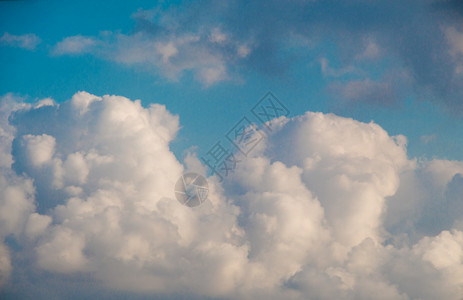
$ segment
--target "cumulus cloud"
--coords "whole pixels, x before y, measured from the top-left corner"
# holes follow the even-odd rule
[[[278,135],[285,139],[284,146],[281,150],[286,157],[283,161],[292,164],[302,164],[304,170],[302,176],[306,185],[317,195],[325,210],[326,218],[331,224],[336,240],[350,247],[358,244],[366,238],[370,238],[376,241],[380,240],[380,216],[384,206],[385,197],[393,195],[397,189],[399,184],[398,174],[410,165],[405,153],[406,138],[402,136],[392,138],[380,127],[374,123],[366,124],[330,115],[307,113],[306,115],[288,123]],[[337,195],[343,195],[342,199]]]
[[[364,123],[334,115],[310,112],[290,119],[280,118],[272,123],[272,131],[222,184],[215,176],[209,177],[209,200],[193,210],[175,201],[173,186],[185,169],[168,148],[179,129],[179,118],[157,103],[144,108],[139,100],[134,101],[120,96],[97,96],[81,91],[67,101],[57,104],[49,99],[35,104],[25,104],[11,95],[2,98],[0,115],[2,163],[0,177],[0,279],[5,295],[19,295],[14,286],[27,286],[30,294],[49,299],[52,284],[61,286],[59,293],[64,299],[77,283],[81,294],[117,290],[132,296],[155,295],[161,298],[174,295],[234,299],[371,299],[372,295],[380,299],[460,299],[463,289],[463,224],[461,199],[463,178],[463,162],[441,160],[418,161],[407,158],[405,136],[391,136],[376,123]],[[185,162],[189,171],[205,172],[194,152],[190,153]],[[75,281],[83,276],[95,283],[90,286],[87,280]],[[41,274],[38,279],[29,274]],[[213,39],[224,40],[220,35]]]
[[[37,36],[34,34],[14,35],[10,34],[6,31],[0,38],[0,45],[4,45],[8,46],[17,47],[29,50],[35,50],[36,46],[41,43],[41,39]]]
[[[2,200],[1,220],[5,222],[3,238],[10,233],[18,234],[18,241],[24,236],[33,241],[38,267],[56,273],[90,272],[109,286],[135,291],[165,292],[193,290],[200,294],[213,295],[228,292],[236,285],[235,277],[243,271],[237,261],[246,259],[246,245],[240,241],[241,232],[235,222],[238,210],[217,193],[211,191],[210,204],[194,214],[174,200],[173,187],[184,169],[168,148],[178,129],[178,117],[171,115],[161,104],[143,108],[139,102],[116,96],[97,97],[81,91],[69,101],[56,105],[37,106],[16,110],[9,116],[13,134],[8,148],[13,157],[8,173],[13,172],[22,186],[7,182],[2,190],[6,195]],[[198,273],[204,274],[205,278],[197,278]]]

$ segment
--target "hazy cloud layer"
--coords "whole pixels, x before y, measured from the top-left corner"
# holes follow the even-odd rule
[[[381,105],[395,104],[411,96],[440,103],[454,111],[462,111],[462,44],[463,30],[460,6],[454,1],[385,1],[373,3],[361,0],[347,2],[331,1],[253,1],[218,2],[210,1],[186,4],[176,8],[165,5],[150,10],[140,10],[132,15],[136,24],[132,32],[127,33],[103,31],[97,36],[76,36],[66,37],[53,48],[52,54],[57,55],[90,53],[125,65],[142,67],[171,80],[178,80],[188,71],[206,87],[225,80],[240,80],[245,71],[251,69],[276,77],[288,75],[288,70],[307,61],[320,62],[322,75],[335,77],[340,80],[329,90],[335,90],[340,98],[350,101],[372,102]]]
[[[118,96],[96,96],[80,91],[67,101],[57,105],[49,98],[32,105],[23,103],[12,95],[2,97],[0,115],[0,169],[0,279],[4,297],[72,298],[72,290],[83,296],[110,295],[114,297],[173,297],[177,295],[233,299],[371,299],[372,295],[379,299],[459,299],[463,291],[463,206],[462,202],[463,162],[436,160],[425,162],[407,159],[405,136],[391,136],[375,123],[364,123],[330,114],[306,112],[303,116],[275,121],[272,132],[222,185],[215,177],[209,177],[209,201],[195,209],[182,206],[174,199],[173,186],[184,170],[168,147],[179,128],[179,119],[157,103],[145,108],[137,101]],[[186,159],[190,168],[200,165],[193,154]]]

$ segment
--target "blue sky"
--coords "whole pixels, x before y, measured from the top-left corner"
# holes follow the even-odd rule
[[[13,93],[26,97],[29,101],[49,97],[61,102],[70,98],[76,91],[83,90],[98,95],[113,94],[141,100],[146,105],[155,102],[164,103],[170,111],[180,116],[182,128],[177,140],[172,146],[177,156],[181,157],[184,149],[197,145],[202,153],[219,138],[267,92],[271,91],[289,106],[292,115],[303,114],[306,110],[329,112],[367,122],[371,120],[379,124],[391,134],[403,134],[409,138],[409,152],[412,157],[463,159],[462,143],[461,94],[438,80],[446,75],[458,85],[458,75],[446,74],[455,70],[441,65],[454,64],[443,57],[420,65],[415,64],[413,57],[426,58],[441,54],[434,45],[444,38],[437,31],[444,27],[459,23],[458,15],[449,21],[453,11],[440,3],[420,2],[368,4],[360,2],[338,8],[330,4],[303,4],[300,13],[294,3],[285,8],[281,17],[274,10],[280,5],[272,2],[249,5],[237,2],[227,12],[219,5],[205,2],[192,4],[179,2],[159,3],[148,1],[117,1],[109,3],[44,1],[2,1],[0,7],[2,34],[6,32],[13,35],[35,34],[42,41],[33,49],[23,49],[4,43],[0,49],[1,77],[0,94]],[[255,57],[241,61],[223,61],[230,78],[207,84],[194,78],[195,68],[180,70],[173,80],[158,70],[163,66],[154,64],[121,63],[105,57],[96,50],[54,55],[53,50],[57,43],[70,36],[92,37],[98,39],[103,31],[132,35],[149,32],[149,28],[167,14],[178,14],[175,32],[167,30],[171,35],[196,34],[201,30],[219,28],[232,39],[252,40],[241,33],[247,25],[256,32]],[[376,82],[358,99],[349,99],[342,85],[355,80]],[[158,11],[143,23],[134,15],[138,11]],[[399,27],[414,25],[418,33],[414,35]],[[358,59],[370,44],[371,58]],[[197,21],[187,24],[188,14],[197,14]],[[167,40],[161,33],[149,35],[151,39]],[[266,30],[277,31],[273,38]],[[450,46],[441,45],[442,51],[449,50]],[[244,19],[235,18],[238,10]],[[394,19],[403,19],[402,24],[396,24]],[[322,71],[322,59],[326,65],[326,71]],[[290,39],[290,32],[300,35]],[[436,23],[425,25],[426,21]],[[429,140],[422,136],[434,137]]]
[[[461,299],[463,288],[463,5],[458,0],[246,1],[0,1],[0,298],[10,299],[347,299]],[[255,133],[259,140],[223,181],[200,161],[218,141],[229,144],[225,135],[244,117],[261,125],[250,110],[270,91],[290,112]],[[174,189],[186,171],[205,175],[209,186],[207,200],[198,207],[186,207],[175,199]]]

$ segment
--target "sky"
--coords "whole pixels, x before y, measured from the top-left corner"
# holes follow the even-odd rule
[[[457,0],[385,1],[97,1],[23,1],[0,1],[0,298],[5,299],[283,299],[395,299],[463,299],[463,5]],[[195,208],[183,206],[175,199],[174,186],[186,171],[206,176],[209,188],[208,201]]]

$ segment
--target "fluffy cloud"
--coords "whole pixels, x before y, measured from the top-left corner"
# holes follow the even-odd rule
[[[195,209],[184,207],[175,200],[173,188],[184,168],[168,148],[179,128],[179,119],[157,103],[145,109],[140,102],[117,96],[98,96],[80,92],[59,105],[48,99],[35,105],[23,104],[12,95],[3,97],[1,115],[0,238],[0,279],[6,296],[33,295],[49,299],[53,284],[62,286],[56,297],[66,298],[80,275],[98,282],[91,286],[84,280],[79,283],[80,294],[107,293],[111,290],[119,290],[132,296],[157,294],[161,298],[166,295],[239,299],[371,299],[372,295],[381,299],[460,299],[463,289],[463,225],[461,197],[463,166],[460,161],[415,161],[407,158],[405,136],[391,136],[375,123],[364,123],[330,114],[310,113],[290,119],[281,118],[273,123],[272,131],[223,183],[213,176],[209,178],[209,200]],[[185,161],[189,168],[202,168],[195,155],[189,155]],[[216,32],[213,41],[222,42],[227,38]],[[26,291],[14,291],[16,285],[27,286]],[[32,274],[40,274],[40,279],[32,278]]]
[[[41,269],[59,273],[90,272],[108,286],[137,291],[166,292],[194,290],[199,294],[213,295],[226,293],[236,286],[236,279],[243,271],[239,261],[246,259],[247,247],[241,239],[242,233],[236,222],[238,210],[212,189],[210,196],[210,205],[193,214],[174,199],[173,187],[184,169],[168,148],[178,129],[178,118],[172,115],[160,104],[144,109],[139,102],[116,96],[97,97],[81,91],[70,100],[59,105],[39,105],[16,110],[10,116],[15,139],[10,138],[10,147],[5,147],[13,156],[11,167],[24,186],[16,186],[7,181],[2,189],[2,228],[6,231],[2,237],[14,232],[20,241],[23,237],[31,240],[38,264]],[[8,251],[1,251],[8,262]],[[31,198],[35,191],[35,203]],[[197,273],[205,275],[198,279]],[[9,269],[5,263],[5,273]]]

